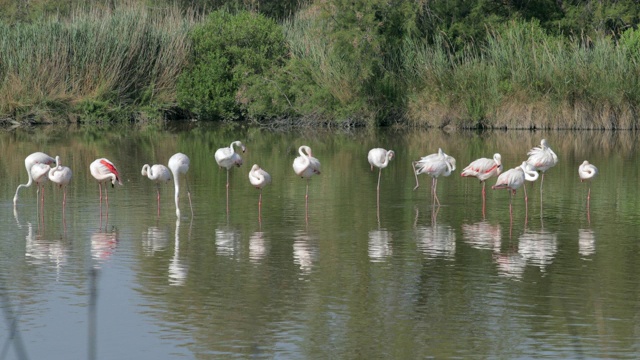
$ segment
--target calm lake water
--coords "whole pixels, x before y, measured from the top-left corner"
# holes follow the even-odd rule
[[[638,137],[632,132],[443,132],[438,130],[326,132],[279,132],[232,126],[212,127],[193,124],[187,127],[82,129],[50,127],[0,132],[0,293],[0,359],[191,359],[195,358],[390,359],[470,357],[489,358],[634,358],[640,351],[640,169]],[[538,182],[527,185],[529,203],[526,209],[521,189],[515,198],[510,219],[508,191],[489,190],[496,178],[489,180],[484,216],[479,181],[458,175],[471,160],[501,152],[505,170],[519,165],[543,137],[547,139],[561,161],[546,174],[542,199]],[[74,171],[63,215],[61,190],[46,184],[44,212],[39,214],[35,187],[23,189],[14,212],[12,200],[17,185],[28,181],[23,159],[35,150],[58,156]],[[192,164],[182,190],[191,189],[194,214],[192,218],[185,191],[181,195],[181,219],[176,219],[172,183],[160,187],[161,209],[157,216],[155,185],[140,173],[143,164],[165,163],[176,151],[189,155]],[[410,163],[440,148],[458,160],[454,175],[439,180],[437,192],[442,206],[434,208],[429,191],[430,179],[422,174],[417,191]],[[100,216],[97,185],[89,173],[89,164],[98,157],[108,157],[119,168],[125,186],[109,189],[109,211]],[[294,175],[291,164],[302,144],[309,145],[322,164],[322,174],[310,180],[308,211],[305,207],[305,181]],[[225,185],[227,172],[218,168],[213,158],[215,150],[239,139],[247,146],[243,167],[231,169],[228,212]],[[376,199],[377,171],[370,171],[366,153],[375,146],[393,149],[397,156],[383,172],[379,208]],[[255,162],[270,173],[274,182],[264,190],[261,217],[257,205],[259,192],[248,183],[248,171]],[[592,199],[587,209],[587,185],[579,182],[577,167],[585,158],[601,169],[591,186]]]

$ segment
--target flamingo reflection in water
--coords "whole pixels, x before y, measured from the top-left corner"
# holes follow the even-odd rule
[[[156,252],[161,252],[165,250],[168,245],[168,235],[167,231],[160,228],[156,226],[150,226],[145,233],[142,234],[142,244],[143,254],[148,257],[154,256]]]
[[[302,276],[310,274],[313,267],[317,259],[317,254],[318,250],[311,244],[311,237],[305,232],[300,231],[294,236],[293,253],[294,264],[298,265]]]
[[[101,231],[94,233],[91,237],[91,254],[94,261],[94,268],[99,268],[111,258],[117,247],[119,239],[118,238],[118,234],[116,230],[110,231]]]
[[[418,227],[417,222],[419,215],[419,211],[416,206],[416,213],[414,226],[417,246],[427,257],[434,258],[439,258],[453,259],[456,249],[455,238],[455,231],[448,225],[441,225],[437,224],[437,211],[433,212],[431,218],[431,226],[424,226]]]
[[[68,251],[67,247],[62,240],[47,240],[42,238],[42,236],[34,232],[33,225],[27,222],[28,232],[26,236],[25,249],[25,256],[29,262],[35,265],[45,265],[49,263],[54,264],[56,271],[56,281],[59,280],[59,276],[63,266],[67,264]]]
[[[490,250],[495,252],[499,252],[501,248],[502,234],[502,230],[500,224],[493,225],[486,221],[482,221],[474,224],[462,224],[462,233],[464,241],[476,249],[485,250]]]
[[[519,237],[519,241],[518,252],[528,263],[539,267],[543,273],[547,267],[552,263],[556,253],[557,253],[557,235],[542,230],[538,232],[527,231]]]
[[[385,229],[379,229],[369,231],[368,238],[368,253],[369,257],[372,262],[382,262],[384,261],[393,254],[392,241],[392,236],[390,232]]]
[[[265,233],[261,231],[256,231],[250,236],[249,241],[249,261],[255,264],[259,263],[266,257],[267,251],[265,241]]]
[[[176,286],[182,286],[186,281],[188,273],[188,267],[184,264],[180,258],[180,221],[179,217],[176,221],[174,248],[174,255],[171,260],[168,271],[169,277],[169,285]],[[191,221],[189,228],[189,234],[190,234],[192,222]]]
[[[240,253],[241,238],[240,234],[236,229],[228,228],[217,228],[215,231],[215,241],[217,252],[216,250],[217,255],[225,256],[230,257],[234,257]]]
[[[595,254],[596,246],[595,235],[592,229],[579,229],[578,237],[579,247],[579,254],[584,257],[587,257]]]

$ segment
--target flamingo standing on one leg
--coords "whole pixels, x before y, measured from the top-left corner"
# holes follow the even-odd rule
[[[182,153],[176,153],[169,159],[168,166],[172,173],[175,187],[175,196],[176,216],[180,219],[179,198],[180,187],[179,174],[185,174],[185,178],[189,168],[190,160],[188,156]],[[193,210],[190,193],[187,182],[187,191],[192,217],[193,215]]]
[[[234,141],[227,147],[220,148],[215,152],[214,156],[217,163],[222,169],[222,167],[226,168],[227,172],[226,192],[227,196],[227,214],[229,211],[229,173],[230,169],[234,166],[240,167],[243,162],[242,158],[239,154],[234,151],[234,146],[239,146],[243,153],[247,150],[245,146],[241,141]]]
[[[13,199],[14,207],[15,207],[17,203],[19,190],[23,187],[30,187],[34,181],[32,170],[33,166],[37,164],[46,165],[50,165],[54,163],[55,159],[48,155],[42,152],[36,152],[31,154],[25,158],[25,167],[27,171],[29,178],[28,182],[25,184],[21,184],[17,187],[15,195]],[[36,173],[40,174],[42,176],[41,172],[45,170],[44,168],[40,167],[40,169],[36,169]]]
[[[492,159],[482,158],[473,161],[465,168],[464,168],[461,174],[462,177],[476,177],[482,184],[482,209],[483,217],[485,214],[486,195],[485,186],[485,181],[491,177],[500,175],[503,169],[501,161],[501,156],[499,153],[495,153]]]
[[[270,174],[261,168],[256,164],[254,164],[251,169],[248,176],[251,184],[255,187],[260,190],[259,201],[258,203],[259,207],[259,220],[261,220],[261,215],[262,193],[262,189],[266,186],[271,183],[271,178]]]
[[[542,196],[544,176],[546,171],[558,163],[558,157],[549,146],[546,139],[542,139],[540,145],[531,149],[531,150],[526,154],[530,156],[526,162],[535,168],[536,171],[542,172],[541,179],[541,184],[540,188],[541,196],[541,203],[542,201]]]
[[[168,183],[171,179],[171,174],[168,168],[161,164],[155,164],[151,166],[148,164],[144,164],[141,171],[142,176],[147,176],[150,180],[154,181],[156,185],[157,195],[157,211],[158,217],[160,214],[160,195],[159,191],[160,183]]]
[[[107,219],[108,217],[108,209],[109,205],[108,200],[108,195],[106,183],[111,182],[113,188],[116,183],[123,185],[121,180],[119,176],[119,172],[113,163],[109,160],[105,158],[100,158],[93,161],[90,165],[90,171],[92,176],[98,181],[100,192],[99,198],[100,206],[100,215],[102,215],[102,184],[105,183],[105,198],[107,210]]]
[[[294,172],[299,176],[307,180],[305,196],[305,207],[308,212],[308,195],[309,181],[312,176],[316,174],[319,175],[321,174],[321,164],[317,158],[313,157],[311,147],[304,145],[299,147],[298,151],[300,155],[294,159],[293,166]]]
[[[590,163],[585,159],[579,167],[578,171],[581,182],[586,182],[584,181],[590,182],[598,173],[597,167]],[[589,211],[590,199],[590,186],[589,184],[587,199],[587,208]]]
[[[379,170],[377,188],[378,202],[379,200],[380,181],[381,175],[381,170],[387,167],[389,163],[395,156],[395,152],[392,150],[386,150],[382,148],[374,148],[369,151],[368,156],[368,161],[371,167],[372,172],[376,166]]]
[[[60,157],[56,155],[56,166],[50,169],[48,173],[49,179],[63,189],[63,216],[65,211],[66,205],[66,200],[67,186],[70,182],[72,177],[72,172],[70,168],[60,164]]]
[[[534,182],[538,175],[526,161],[519,166],[509,170],[499,175],[495,185],[491,189],[505,189],[510,190],[511,195],[510,204],[510,216],[512,216],[512,201],[517,189],[521,187],[524,184],[525,180]],[[527,202],[526,187],[522,187],[525,195],[525,205]]]
[[[436,190],[437,186],[437,180],[440,175],[449,176],[456,168],[456,159],[443,152],[441,148],[439,148],[438,153],[429,155],[421,158],[421,159],[412,163],[416,180],[416,185],[414,188],[415,191],[419,186],[418,177],[419,174],[425,173],[432,177],[432,182],[431,191],[432,197],[439,207],[440,205]]]

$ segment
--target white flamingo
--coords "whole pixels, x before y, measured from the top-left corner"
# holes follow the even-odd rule
[[[372,172],[376,166],[379,170],[377,188],[378,197],[379,197],[381,170],[387,167],[389,163],[395,156],[395,152],[392,150],[386,150],[382,148],[374,148],[369,151],[368,156],[368,161],[371,167]]]
[[[456,159],[443,152],[441,148],[439,148],[437,153],[423,157],[419,160],[412,163],[416,182],[415,191],[419,186],[418,175],[424,173],[432,177],[432,183],[431,190],[432,196],[435,202],[440,205],[436,190],[437,188],[437,180],[439,176],[449,176],[456,168]]]
[[[549,146],[546,139],[542,139],[539,146],[533,148],[526,154],[530,156],[526,162],[532,166],[536,171],[542,172],[541,179],[540,192],[542,197],[542,191],[543,187],[544,175],[547,170],[554,166],[558,163],[558,157]]]
[[[157,211],[159,216],[160,210],[160,194],[159,192],[160,184],[169,182],[172,178],[169,169],[165,166],[161,164],[155,164],[151,166],[149,164],[145,164],[142,168],[141,173],[142,176],[146,176],[156,184],[157,196]]]
[[[15,195],[13,199],[14,207],[16,206],[18,198],[19,190],[24,187],[30,187],[35,180],[33,176],[32,168],[37,164],[43,165],[47,165],[47,167],[55,162],[55,159],[46,154],[42,152],[35,152],[26,157],[24,161],[26,170],[28,174],[29,178],[28,182],[25,184],[21,184],[17,187]],[[42,175],[42,171],[47,170],[47,176],[49,171],[40,165],[38,169],[33,170],[41,177]],[[40,183],[36,182],[38,185],[38,193],[40,189]],[[43,182],[47,179],[39,179]]]
[[[262,195],[262,189],[271,183],[271,177],[269,173],[264,170],[258,165],[254,164],[251,169],[248,176],[251,184],[255,187],[260,190],[259,201],[258,203],[259,207],[259,214],[261,213]]]
[[[243,163],[242,157],[234,151],[234,146],[239,146],[243,153],[246,151],[246,147],[242,142],[238,141],[233,141],[229,147],[224,147],[217,150],[214,155],[215,159],[217,163],[220,167],[224,167],[227,171],[227,183],[226,185],[229,189],[229,170],[234,166],[240,167]]]
[[[56,155],[56,166],[50,169],[48,173],[49,179],[63,189],[63,212],[66,205],[66,200],[67,186],[70,182],[72,177],[72,172],[70,168],[60,164],[60,157]]]
[[[308,193],[309,181],[312,176],[321,174],[321,165],[318,159],[313,156],[312,151],[310,147],[305,145],[299,147],[298,151],[300,155],[294,159],[293,166],[294,172],[299,176],[307,180],[305,199],[306,205],[308,205]]]
[[[582,164],[579,166],[578,171],[581,182],[585,182],[586,181],[590,182],[598,173],[598,171],[597,167],[592,164],[591,164],[586,160],[584,160]],[[590,200],[590,185],[589,187],[587,199],[588,200]]]
[[[168,166],[172,173],[175,187],[175,196],[176,216],[180,219],[179,199],[180,185],[179,174],[185,174],[185,178],[188,170],[189,170],[190,160],[188,156],[182,153],[176,153],[169,159]],[[187,185],[187,192],[191,210],[192,217],[193,215],[193,211],[191,199],[190,192]]]

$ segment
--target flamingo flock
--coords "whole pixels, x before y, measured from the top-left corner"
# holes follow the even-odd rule
[[[510,194],[510,215],[512,211],[513,198],[519,188],[523,188],[526,204],[527,200],[525,181],[534,182],[540,177],[540,192],[542,197],[544,174],[558,163],[558,158],[549,145],[546,139],[542,139],[540,144],[527,152],[528,158],[518,166],[503,172],[502,156],[497,152],[490,158],[480,158],[471,162],[461,172],[461,177],[475,177],[482,185],[482,209],[484,217],[486,196],[485,183],[493,177],[498,177],[491,189],[507,189]],[[36,152],[25,157],[25,166],[28,177],[28,182],[17,187],[13,202],[16,207],[20,189],[36,184],[43,207],[44,199],[44,183],[50,180],[63,190],[63,212],[66,205],[66,189],[72,178],[71,168],[62,165],[58,155],[54,158],[42,152]],[[141,175],[156,183],[156,196],[158,217],[160,213],[160,185],[173,180],[175,188],[175,203],[177,219],[181,216],[179,203],[181,174],[186,178],[190,163],[189,157],[182,153],[176,153],[169,160],[166,166],[162,164],[142,165]],[[431,154],[411,163],[416,182],[415,191],[419,186],[418,176],[425,173],[433,179],[430,191],[434,206],[441,206],[437,193],[437,178],[450,176],[456,169],[456,159],[446,153],[440,148],[437,153]],[[90,164],[89,171],[98,183],[100,208],[102,213],[103,186],[105,202],[108,214],[108,186],[123,185],[120,174],[115,164],[106,158],[98,158]],[[303,145],[298,148],[298,155],[293,161],[292,166],[295,174],[306,180],[305,199],[305,208],[308,209],[309,183],[313,175],[321,175],[321,164],[308,145]],[[219,167],[226,169],[227,214],[229,210],[229,177],[231,168],[243,166],[243,158],[234,148],[240,149],[244,153],[247,147],[240,141],[233,141],[229,146],[218,149],[214,154],[214,158]],[[372,170],[378,168],[376,193],[379,205],[380,189],[382,169],[386,168],[395,157],[395,151],[381,148],[372,148],[366,156]],[[250,184],[260,191],[258,199],[258,213],[261,220],[262,190],[271,183],[271,175],[258,165],[254,164],[248,174]],[[578,168],[580,182],[590,182],[598,173],[598,169],[586,160]],[[187,191],[192,217],[193,209],[190,191],[187,184]],[[587,200],[591,199],[591,190],[589,186]]]

